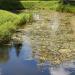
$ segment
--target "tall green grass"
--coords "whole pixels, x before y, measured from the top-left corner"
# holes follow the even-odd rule
[[[43,9],[54,10],[58,10],[70,12],[74,12],[75,14],[75,5],[74,4],[72,5],[73,2],[68,4],[65,4],[65,6],[62,2],[58,2],[61,0],[51,0],[47,1],[47,0],[46,1],[42,0],[30,0],[32,1],[28,0],[10,0],[12,1],[6,0],[7,1],[3,0],[1,1],[0,2],[0,9],[10,10],[14,10],[14,11],[18,10],[22,10],[25,9],[23,10],[27,9],[32,10],[37,9],[35,10]]]
[[[26,9],[39,9],[37,10],[42,9],[54,9],[55,10],[57,8],[58,4],[59,1],[54,0],[52,1],[21,1],[21,3],[25,10]]]
[[[75,6],[69,4],[67,5],[63,5],[64,9],[64,11],[68,12],[75,13]]]
[[[66,12],[75,13],[75,5],[68,4],[64,4],[60,3],[58,7],[58,11]]]
[[[58,2],[60,1],[56,0],[44,1],[38,1],[40,0],[36,1],[22,1],[24,0],[20,1],[14,0],[16,1],[1,1],[0,3],[0,7],[1,9],[10,10],[16,10],[29,9],[56,9],[58,5]]]
[[[7,11],[1,10],[0,11],[0,42],[5,41],[9,41],[11,37],[11,36],[16,29],[20,26],[25,24],[25,23],[30,21],[32,16],[30,15],[32,14],[24,14],[26,13],[20,14],[18,15]]]

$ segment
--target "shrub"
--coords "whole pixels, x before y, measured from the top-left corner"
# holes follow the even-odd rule
[[[24,14],[26,13],[20,14],[18,15],[7,11],[1,10],[0,11],[0,42],[4,40],[4,41],[10,39],[11,37],[11,36],[16,29],[18,27],[22,25],[22,24],[26,24],[25,23],[30,21],[31,16],[30,15],[32,14]]]

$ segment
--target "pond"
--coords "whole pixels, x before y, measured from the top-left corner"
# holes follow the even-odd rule
[[[13,42],[11,46],[0,46],[0,75],[75,75],[75,62],[74,58],[75,40],[74,33],[75,35],[74,26],[75,21],[74,23],[75,18],[74,14],[66,13],[62,13],[51,11],[53,12],[45,12],[44,10],[44,13],[36,12],[33,13],[33,17],[35,20],[34,22],[27,25],[21,29],[22,31],[17,33],[16,35],[23,36],[22,39],[23,39],[22,44],[16,44],[16,46]],[[73,51],[70,51],[71,50]]]
[[[41,64],[40,62],[39,64],[39,60],[34,59],[32,53],[32,49],[28,43],[24,42],[25,43],[21,46],[15,46],[9,47],[5,46],[7,47],[3,46],[5,47],[0,47],[0,71],[0,75],[75,75],[75,61],[67,62],[63,63],[59,65],[53,65],[48,62],[49,61],[45,61],[45,62]],[[4,51],[1,52],[2,49]]]

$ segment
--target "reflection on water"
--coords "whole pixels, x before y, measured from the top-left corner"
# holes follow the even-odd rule
[[[37,64],[36,60],[30,59],[32,58],[31,54],[32,56],[32,52],[30,51],[32,51],[30,45],[29,47],[28,43],[24,42],[24,43],[21,48],[19,55],[17,55],[16,47],[14,46],[10,47],[8,52],[9,53],[4,56],[10,55],[9,56],[9,60],[8,58],[7,62],[3,63],[0,63],[0,64],[1,73],[0,71],[1,75],[51,75],[49,73],[49,69],[45,69],[42,73],[42,70],[37,66],[38,62]]]
[[[51,75],[69,75],[69,73],[65,71],[66,70],[62,67],[58,67],[60,68],[54,68],[56,69],[51,68]]]
[[[8,60],[8,53],[9,47],[7,46],[0,46],[0,62],[4,62]]]
[[[10,51],[9,52],[9,59],[11,60],[12,58],[12,60],[17,58],[17,55],[15,47],[12,47]]]
[[[28,38],[26,37],[25,36],[26,40],[24,40],[21,50],[19,54],[19,58],[23,59],[27,60],[25,59],[29,60],[32,59],[32,49]]]
[[[47,62],[43,63],[45,64],[40,64],[34,59],[32,59],[32,49],[30,45],[28,43],[24,42],[25,43],[21,46],[23,47],[20,47],[21,49],[19,53],[20,54],[16,54],[18,53],[16,48],[17,47],[13,46],[9,48],[5,47],[8,49],[5,55],[5,52],[4,55],[5,57],[9,56],[7,62],[3,63],[0,63],[0,74],[3,75],[75,75],[75,65],[74,61],[70,63],[68,62],[55,66],[50,64]],[[2,59],[6,60],[3,58],[2,58]]]

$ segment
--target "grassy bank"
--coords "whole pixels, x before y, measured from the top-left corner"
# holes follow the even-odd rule
[[[21,3],[25,9],[39,9],[37,10],[42,9],[48,9],[49,10],[50,9],[55,10],[56,9],[58,5],[58,1],[30,1],[32,2],[28,1],[21,1]]]
[[[63,10],[67,12],[75,13],[75,6],[69,4],[67,5],[63,5]]]
[[[16,28],[17,28],[22,25],[25,24],[25,23],[30,21],[31,19],[31,14],[28,14],[22,13],[18,15],[7,11],[1,10],[0,11],[0,42],[6,42],[10,40],[12,34],[15,32]]]
[[[1,1],[0,3],[0,7],[1,9],[12,10],[16,10],[29,9],[54,9],[55,10],[57,8],[58,4],[58,0],[53,0],[49,1],[10,1],[12,2],[8,1]]]
[[[75,5],[69,4],[71,3],[67,4],[64,4],[60,3],[58,7],[58,11],[66,12],[75,13]]]
[[[4,1],[2,1],[4,0],[0,1],[0,9],[11,10],[15,10],[13,11],[20,10],[24,10],[22,9],[26,10],[24,9],[33,10],[56,10],[60,11],[58,10],[65,12],[63,11],[69,12],[73,12],[74,14],[75,10],[75,6],[73,5],[68,4],[66,5],[61,5],[63,4],[59,3],[59,0],[44,1],[19,1],[15,0],[17,1],[11,0],[13,1],[6,1],[8,0]],[[17,14],[12,13],[7,11],[1,10],[0,11],[0,39],[1,43],[3,40],[7,40],[8,39],[9,40],[12,34],[16,29],[17,27],[22,25],[26,23],[26,22],[30,22],[32,19],[32,18],[31,14],[22,13],[17,15]]]
[[[57,10],[69,12],[75,12],[75,5],[71,5],[69,2],[69,4],[65,4],[65,5],[60,2],[59,4],[59,0],[55,0],[45,1],[38,1],[40,0],[36,1],[38,0],[34,1],[30,1],[26,0],[28,1],[24,0],[19,0],[21,1],[16,0],[8,1],[10,0],[2,1],[4,0],[0,1],[0,9],[11,10],[15,10],[13,11],[19,10],[23,10],[27,9],[32,10],[36,10],[43,9],[44,11],[44,9],[48,10],[46,9],[51,10]]]

